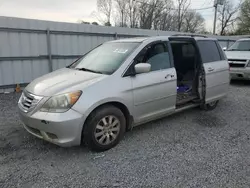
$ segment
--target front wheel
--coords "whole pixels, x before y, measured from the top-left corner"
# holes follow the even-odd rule
[[[105,105],[96,110],[91,114],[86,123],[84,129],[83,134],[83,138],[86,144],[91,150],[98,151],[104,151],[110,149],[119,143],[119,142],[123,136],[126,128],[126,120],[121,110],[111,105]]]

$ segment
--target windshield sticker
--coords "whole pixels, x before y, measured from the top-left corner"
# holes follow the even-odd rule
[[[117,53],[121,53],[125,54],[128,50],[129,49],[116,49],[112,52]]]

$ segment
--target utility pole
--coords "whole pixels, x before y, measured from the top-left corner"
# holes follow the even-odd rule
[[[217,13],[218,5],[218,4],[217,0],[215,0],[214,3],[215,10],[214,19],[213,31],[213,35],[215,35],[216,29]]]
[[[217,15],[218,5],[223,5],[224,1],[225,0],[214,0],[214,4],[215,10],[214,19],[213,34],[214,36],[216,33],[216,27]]]
[[[180,32],[181,26],[181,8],[179,3],[178,12],[178,32]]]
[[[121,27],[124,27],[124,10],[121,11],[122,15],[122,20]]]

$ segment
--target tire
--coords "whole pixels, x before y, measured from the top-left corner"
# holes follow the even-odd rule
[[[83,132],[83,139],[85,143],[90,150],[97,151],[103,151],[108,150],[112,148],[117,145],[122,138],[125,132],[126,128],[126,120],[121,110],[111,105],[106,105],[97,109],[91,113],[85,124]]]
[[[214,101],[210,103],[204,105],[202,108],[203,109],[207,111],[209,111],[214,110],[217,106],[219,101],[217,100],[218,101]]]

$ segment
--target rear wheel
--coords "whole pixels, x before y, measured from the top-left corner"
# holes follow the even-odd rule
[[[218,101],[214,101],[204,105],[203,109],[208,111],[213,110],[217,107],[219,101],[217,100]]]
[[[99,108],[92,113],[88,119],[85,126],[83,133],[83,137],[86,144],[91,150],[98,151],[102,151],[110,149],[119,143],[124,134],[126,126],[126,120],[121,110],[111,105],[106,105]]]

